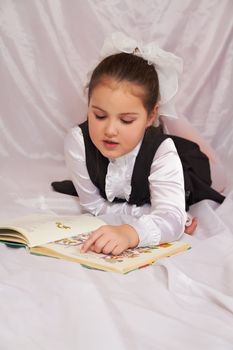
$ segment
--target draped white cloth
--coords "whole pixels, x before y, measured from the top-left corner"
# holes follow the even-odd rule
[[[13,217],[34,212],[50,212],[58,214],[74,214],[80,212],[78,199],[52,192],[49,183],[54,180],[65,179],[68,175],[64,164],[63,145],[64,137],[69,128],[86,119],[86,99],[84,86],[87,72],[98,58],[105,36],[114,31],[120,31],[146,42],[156,40],[161,47],[183,58],[184,68],[176,101],[178,114],[185,117],[211,145],[223,162],[228,180],[226,201],[221,206],[206,200],[192,207],[191,212],[198,217],[199,223],[194,236],[183,238],[193,246],[190,251],[168,259],[162,260],[154,266],[133,272],[124,276],[85,269],[77,264],[29,255],[24,249],[15,250],[0,245],[0,345],[1,349],[96,349],[194,349],[231,350],[233,346],[233,224],[233,182],[231,177],[233,168],[233,97],[233,2],[229,0],[166,0],[107,0],[71,1],[53,0],[0,0],[0,79],[1,83],[0,104],[0,217]]]

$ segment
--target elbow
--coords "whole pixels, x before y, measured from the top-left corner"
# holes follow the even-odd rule
[[[104,209],[102,204],[102,206],[98,204],[94,203],[93,204],[87,203],[85,204],[80,202],[80,205],[84,211],[89,213],[95,216],[97,216],[103,214],[104,214]]]
[[[182,236],[184,233],[186,218],[186,213],[181,212],[177,213],[171,212],[173,213],[166,213],[166,217],[162,218],[164,219],[163,221],[164,225],[162,225],[163,229],[161,233],[161,239],[160,243],[179,240]]]

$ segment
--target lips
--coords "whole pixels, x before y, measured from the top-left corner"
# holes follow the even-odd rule
[[[103,140],[103,143],[106,148],[111,149],[116,148],[119,143],[111,140]]]

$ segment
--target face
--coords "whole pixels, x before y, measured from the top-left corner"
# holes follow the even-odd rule
[[[129,82],[117,82],[112,79],[108,79],[95,87],[92,93],[89,104],[88,115],[89,132],[92,141],[100,152],[107,158],[114,159],[124,155],[128,153],[135,148],[142,139],[144,135],[146,128],[154,122],[156,116],[155,112],[148,116],[148,113],[143,105],[141,97],[143,92],[141,87]]]

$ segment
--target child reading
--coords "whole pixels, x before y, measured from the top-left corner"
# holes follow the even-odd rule
[[[143,46],[138,45],[134,40],[126,37],[122,34],[116,33],[105,41],[102,53],[104,58],[93,71],[88,88],[88,112],[87,121],[73,128],[68,134],[65,141],[66,162],[74,185],[79,197],[81,206],[87,211],[95,215],[104,215],[109,218],[114,217],[114,224],[106,224],[93,232],[83,246],[83,253],[89,250],[117,255],[129,248],[153,245],[179,239],[184,232],[187,219],[187,208],[192,204],[206,198],[222,202],[224,197],[210,187],[211,183],[208,159],[195,143],[176,137],[165,135],[159,123],[159,116],[163,116],[163,128],[166,127],[166,121],[176,117],[172,102],[178,86],[178,76],[182,69],[182,62],[180,58],[159,48],[153,43]],[[186,232],[192,233],[196,225],[196,218],[191,223],[191,228],[186,228]],[[195,160],[190,166],[190,157]]]

